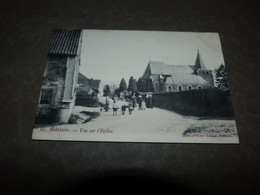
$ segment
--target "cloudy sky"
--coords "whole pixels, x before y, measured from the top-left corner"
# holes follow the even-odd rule
[[[80,72],[89,78],[97,79],[101,79],[103,85],[106,84],[119,84],[123,77],[127,82],[132,75],[136,79],[142,76],[143,73],[150,60],[155,61],[162,61],[167,64],[180,65],[194,65],[198,48],[207,69],[216,69],[221,63],[225,65],[218,33],[202,33],[158,31],[130,31],[108,30],[83,30],[83,39]]]

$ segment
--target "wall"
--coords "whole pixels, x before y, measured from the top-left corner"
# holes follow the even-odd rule
[[[74,81],[75,67],[76,66],[75,57],[68,57],[67,60],[67,69],[65,79],[65,84],[64,95],[63,100],[67,101],[71,101],[73,97],[74,94],[73,89],[73,85],[75,85]]]
[[[153,94],[153,106],[161,108],[171,110],[184,115],[197,116],[207,116],[228,117],[232,117],[234,116],[230,98],[230,91],[223,91],[219,89],[215,88],[210,88],[208,89],[196,90],[177,92],[161,93],[157,93]]]
[[[89,94],[86,92],[80,91],[82,92],[78,92],[77,95],[76,99],[75,104],[76,105],[82,106],[95,107],[99,106],[98,96],[97,95],[95,96],[91,96],[93,95]]]

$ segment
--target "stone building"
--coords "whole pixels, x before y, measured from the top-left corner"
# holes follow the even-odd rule
[[[76,92],[78,85],[78,76],[79,72],[81,51],[82,39],[82,30],[67,30],[59,29],[53,31],[50,42],[49,51],[47,58],[47,63],[46,68],[44,74],[36,116],[36,123],[67,123],[72,112],[72,110],[75,104]]]
[[[196,59],[194,65],[168,65],[163,62],[159,61],[149,61],[149,62],[141,78],[144,79],[151,79],[154,87],[154,92],[176,92],[181,91],[201,89],[214,87],[214,83],[212,71],[206,68],[203,62],[201,55],[198,50]]]
[[[102,87],[101,80],[99,80],[91,78],[90,79],[83,75],[84,74],[79,73],[78,82],[79,84],[79,88],[76,97],[76,105],[86,106],[95,107],[93,106],[98,106],[98,100],[100,93],[101,95],[103,91]]]

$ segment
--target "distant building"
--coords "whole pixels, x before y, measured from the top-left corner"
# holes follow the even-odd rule
[[[169,65],[159,61],[149,61],[149,62],[141,78],[144,79],[151,79],[154,87],[154,92],[174,92],[199,89],[210,88],[214,86],[214,82],[213,77],[212,70],[206,69],[205,65],[202,60],[199,50],[194,65]]]
[[[80,64],[80,60],[82,40],[82,30],[54,30],[51,38],[46,68],[44,74],[43,83],[41,89],[38,108],[36,118],[36,123],[52,122],[63,123],[67,123],[72,112],[75,102],[76,95],[76,91],[78,84],[78,77]]]
[[[84,74],[79,73],[78,84],[79,82],[79,88],[77,93],[76,104],[76,105],[89,106],[97,106],[98,104],[98,98],[99,96],[103,91],[101,83],[101,80],[97,80],[92,78],[90,79],[83,75]]]

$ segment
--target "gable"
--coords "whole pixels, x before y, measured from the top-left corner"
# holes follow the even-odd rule
[[[148,64],[142,76],[142,78],[146,79],[149,78],[150,78],[151,72],[150,64]]]
[[[78,82],[81,86],[80,89],[83,91],[90,91],[92,89],[98,89],[100,88],[101,80],[91,79],[90,79],[83,75],[84,74],[79,73]]]
[[[160,73],[165,72],[165,68],[166,66],[164,62],[158,61],[150,61],[149,64],[150,70],[152,75],[153,74],[162,74]]]

